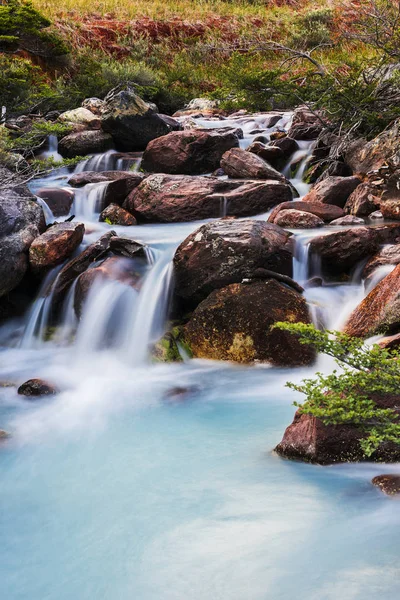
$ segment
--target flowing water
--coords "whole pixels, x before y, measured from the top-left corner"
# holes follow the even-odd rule
[[[14,387],[2,386],[0,396],[0,425],[14,436],[0,451],[0,575],[2,598],[9,600],[210,600],[367,600],[396,598],[400,571],[398,553],[399,503],[380,494],[369,482],[377,473],[399,471],[399,466],[345,465],[324,468],[280,459],[271,452],[293,417],[295,393],[284,387],[285,382],[312,375],[315,369],[279,370],[263,366],[247,368],[208,361],[188,360],[180,364],[152,365],[146,361],[147,345],[162,333],[173,283],[171,260],[177,246],[200,222],[115,229],[149,245],[147,265],[137,290],[118,281],[98,281],[89,293],[79,327],[73,311],[74,287],[64,301],[62,333],[45,342],[52,285],[59,272],[51,271],[23,324],[9,324],[1,333],[0,380],[18,384],[33,376],[55,381],[62,392],[54,398],[31,402],[19,398]],[[366,291],[357,277],[351,284],[307,288],[305,293],[314,319],[330,327],[339,327]],[[318,265],[311,262],[307,243],[316,232],[297,232],[297,249],[294,268],[296,280],[304,283],[312,273],[318,276]],[[91,243],[110,227],[98,222],[96,202],[86,213],[82,202],[81,216],[89,227],[84,244]],[[262,115],[224,122],[244,127],[246,144],[250,143],[265,121]],[[107,153],[78,168],[109,168],[114,153]],[[67,174],[57,173],[33,185],[66,185]],[[288,127],[291,115],[287,115],[274,127]],[[200,125],[222,126],[220,121],[201,121]],[[90,199],[92,187],[80,197]]]

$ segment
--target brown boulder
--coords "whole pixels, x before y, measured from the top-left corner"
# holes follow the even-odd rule
[[[330,226],[355,226],[364,225],[365,223],[364,219],[351,215],[347,215],[345,216],[334,220],[329,223]]]
[[[30,379],[21,385],[18,389],[18,394],[30,397],[35,397],[47,395],[53,395],[58,392],[57,388],[52,384],[48,382],[41,379]]]
[[[379,333],[393,334],[399,332],[400,328],[400,265],[397,265],[394,270],[380,281],[356,308],[352,313],[344,328],[344,332],[352,336],[363,338],[367,338]]]
[[[380,489],[384,494],[389,495],[400,495],[400,474],[383,474],[376,476],[372,479],[372,484]]]
[[[348,164],[352,167],[353,171],[364,175],[371,171],[375,171],[388,165],[392,171],[398,170],[400,165],[400,120],[397,120],[392,126],[388,128],[371,141],[361,140],[357,140],[350,145],[346,150],[345,159]]]
[[[339,207],[332,205],[328,205],[319,203],[305,202],[301,200],[295,200],[293,201],[280,204],[273,209],[268,219],[268,222],[275,222],[276,217],[281,211],[292,210],[296,210],[312,214],[327,222],[337,219],[344,216],[344,211]]]
[[[73,158],[77,156],[85,156],[89,154],[102,153],[113,148],[113,139],[111,135],[99,130],[87,130],[83,131],[72,133],[64,137],[59,141],[58,150],[61,155],[65,158]]]
[[[152,141],[148,145],[143,155],[141,166],[145,171],[156,173],[181,174],[193,175],[211,172],[217,168],[222,157],[226,151],[239,145],[239,138],[231,129],[207,130],[200,130],[175,131]]]
[[[303,199],[306,202],[317,202],[344,207],[348,198],[360,183],[360,180],[356,177],[337,177],[329,176],[315,185],[311,190]]]
[[[85,229],[83,224],[72,222],[59,223],[48,228],[47,231],[35,239],[31,245],[29,251],[29,263],[34,273],[42,273],[61,263],[73,253],[83,240]]]
[[[101,213],[99,217],[99,222],[106,222],[112,225],[130,226],[137,225],[136,218],[127,211],[121,207],[116,204],[111,203]]]
[[[121,205],[133,189],[137,187],[144,179],[144,175],[140,173],[134,173],[122,171],[107,171],[99,173],[97,172],[89,171],[76,174],[70,178],[68,183],[74,187],[80,187],[89,183],[96,183],[109,182],[105,190],[102,202],[103,208],[112,203]]]
[[[385,201],[380,204],[380,210],[384,218],[395,220],[400,220],[400,199],[396,200],[389,200]]]
[[[282,181],[286,178],[270,165],[260,156],[239,148],[234,148],[229,150],[222,156],[221,163],[221,167],[228,176],[234,179],[274,179]]]
[[[400,461],[400,445],[392,443],[383,445],[368,459],[364,456],[360,444],[363,434],[358,428],[352,425],[327,425],[317,418],[297,411],[292,424],[287,427],[282,440],[275,449],[278,454],[286,458],[321,464],[330,464],[344,462],[357,462],[365,460],[384,461]],[[392,404],[400,402],[397,395],[393,400]]]
[[[247,151],[261,157],[263,159],[267,162],[274,166],[280,165],[284,156],[282,149],[276,146],[268,145],[268,146],[259,141],[254,141],[247,149]]]
[[[298,210],[289,209],[289,210],[280,211],[275,218],[274,223],[279,226],[285,228],[316,228],[324,226],[324,221],[317,216],[311,213]]]
[[[257,180],[222,180],[212,177],[195,177],[180,175],[170,175],[156,174],[148,177],[129,195],[123,206],[127,210],[144,221],[151,222],[182,222],[200,219],[227,216],[235,216],[242,217],[265,212],[275,205],[292,199],[292,191],[286,183],[274,180],[261,181]]]
[[[361,217],[370,215],[379,208],[379,199],[375,194],[374,188],[366,183],[362,183],[356,187],[356,188],[349,197],[344,207],[344,211],[348,214]]]
[[[44,200],[55,217],[65,216],[69,214],[74,200],[74,193],[72,190],[60,188],[42,188],[36,192],[36,195]]]
[[[234,221],[223,220],[206,224],[190,235],[179,246],[174,256],[175,292],[184,305],[191,307],[195,306],[214,290],[252,277],[258,268],[263,268],[290,276],[292,272],[292,245],[290,235],[275,225],[256,220]]]
[[[323,129],[322,125],[318,124],[293,124],[288,131],[288,136],[295,140],[316,140],[321,133]]]
[[[362,275],[363,279],[370,277],[375,270],[384,265],[396,265],[400,263],[400,244],[396,244],[392,245],[387,245],[382,248],[376,255],[369,259],[363,270]]]
[[[378,250],[379,244],[378,236],[373,228],[363,227],[355,227],[353,228],[335,232],[313,238],[310,243],[310,252],[319,256],[321,260],[322,271],[328,275],[337,274],[351,270],[360,260],[367,258],[372,255]]]
[[[184,335],[194,357],[249,363],[261,361],[281,366],[298,366],[312,363],[315,357],[313,350],[309,347],[303,346],[289,334],[280,330],[271,330],[271,326],[278,321],[286,321],[311,323],[306,300],[297,292],[273,279],[246,284],[235,283],[221,289],[213,291],[194,311],[190,320],[185,327]]]
[[[277,147],[283,152],[284,158],[289,159],[299,148],[298,142],[289,137],[285,136],[285,137],[274,139],[270,142],[269,146]]]

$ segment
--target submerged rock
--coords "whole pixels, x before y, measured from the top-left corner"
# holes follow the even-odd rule
[[[69,222],[59,223],[48,228],[47,231],[35,239],[31,245],[29,251],[29,263],[34,273],[41,274],[61,263],[73,253],[81,243],[83,239],[85,228],[82,223]]]
[[[285,321],[311,323],[306,301],[301,295],[285,285],[274,280],[268,280],[245,284],[235,283],[221,289],[213,291],[195,310],[184,331],[185,339],[189,345],[194,357],[248,363],[256,361],[268,362],[280,366],[295,366],[311,364],[316,356],[310,347],[303,346],[288,333],[277,329],[271,330],[271,326],[278,321]]]
[[[239,146],[239,137],[231,128],[214,130],[190,130],[173,132],[152,141],[148,144],[143,156],[141,167],[146,171],[154,173],[181,174],[193,175],[211,172],[218,168],[221,158],[227,150]]]
[[[242,217],[264,212],[278,204],[292,199],[292,190],[286,183],[274,180],[261,181],[257,180],[222,180],[212,177],[194,177],[182,175],[170,175],[156,174],[148,177],[129,195],[123,206],[127,210],[142,220],[149,222],[182,222],[230,215]]]
[[[61,155],[65,158],[74,158],[78,156],[85,156],[89,154],[102,153],[113,148],[113,139],[111,135],[99,130],[86,130],[88,131],[83,131],[72,133],[64,137],[59,141],[58,150]]]
[[[30,379],[21,385],[18,389],[18,393],[19,395],[36,397],[40,396],[49,395],[54,395],[58,393],[58,389],[52,384],[44,380],[40,379]]]
[[[349,197],[361,182],[358,177],[337,177],[329,176],[324,179],[315,185],[307,195],[303,199],[304,202],[318,202],[331,205],[335,205],[343,208],[345,205]]]
[[[101,213],[99,217],[99,222],[106,222],[112,225],[132,226],[137,224],[136,218],[127,211],[121,207],[116,204],[111,203]]]
[[[383,279],[376,286],[356,308],[351,314],[344,328],[344,332],[352,336],[363,338],[367,338],[378,333],[392,334],[400,331],[400,265],[397,265],[393,271]]]
[[[263,268],[290,276],[292,272],[292,245],[291,236],[276,225],[254,220],[237,221],[233,220],[221,220],[204,225],[186,238],[179,246],[174,256],[175,293],[183,305],[190,307],[195,306],[215,289],[253,277],[257,269]]]
[[[380,489],[384,494],[389,495],[400,495],[400,474],[383,474],[376,476],[372,479],[372,484]]]
[[[239,148],[234,148],[224,153],[222,157],[221,162],[221,167],[228,176],[235,179],[264,179],[285,181],[285,177],[270,165],[260,156]]]

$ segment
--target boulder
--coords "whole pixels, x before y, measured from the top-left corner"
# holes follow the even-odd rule
[[[178,248],[174,256],[175,295],[185,307],[194,307],[214,290],[252,277],[257,269],[263,268],[290,276],[292,272],[292,245],[291,236],[275,225],[255,220],[235,221],[223,220],[205,224],[185,239]]]
[[[380,204],[380,210],[383,217],[389,219],[396,220],[400,220],[400,199],[396,200],[391,200],[385,201]]]
[[[212,177],[195,177],[180,175],[168,175],[156,174],[148,177],[129,195],[123,206],[127,210],[144,221],[151,222],[182,222],[230,215],[241,217],[265,212],[275,205],[292,199],[292,190],[286,183],[275,180],[260,181],[256,180],[222,180]]]
[[[400,474],[383,474],[376,476],[372,479],[372,484],[377,487],[385,494],[390,496],[393,495],[400,495]]]
[[[138,186],[143,181],[144,175],[140,173],[121,171],[105,171],[101,173],[90,171],[75,174],[69,179],[68,184],[74,187],[81,187],[87,184],[96,183],[109,182],[105,190],[103,200],[103,208],[112,203],[122,205],[125,200],[132,190]]]
[[[379,208],[380,202],[373,187],[367,183],[362,183],[356,187],[356,188],[349,197],[344,207],[344,211],[348,214],[360,217],[368,216]]]
[[[178,122],[171,118],[165,119],[148,106],[145,102],[130,89],[128,89],[118,92],[111,92],[105,99],[105,104],[102,110],[102,126],[105,132],[110,133],[118,149],[126,151],[139,150],[144,150],[149,142],[174,130],[180,130],[181,126]]]
[[[399,334],[395,334],[391,336],[387,336],[383,338],[380,339],[377,343],[378,346],[383,349],[390,350],[394,350],[398,351],[400,346],[400,332]]]
[[[18,389],[18,394],[29,397],[35,397],[47,395],[55,395],[58,391],[56,387],[52,384],[48,382],[41,379],[30,379],[21,385]]]
[[[400,164],[400,118],[392,124],[392,126],[386,129],[375,138],[370,141],[359,139],[351,143],[346,150],[345,155],[345,159],[355,173],[365,175],[371,171],[376,171],[383,167],[389,166],[391,171],[398,171]]]
[[[64,137],[59,141],[58,150],[61,155],[65,158],[73,158],[77,156],[85,156],[89,154],[102,153],[113,148],[113,139],[111,135],[99,130],[88,130],[72,133]]]
[[[221,167],[228,176],[235,179],[264,179],[284,181],[285,177],[270,165],[260,156],[244,150],[240,148],[234,148],[229,150],[222,156],[221,163]]]
[[[114,235],[110,239],[109,249],[114,255],[129,258],[145,258],[147,263],[149,261],[149,257],[146,246],[141,243],[134,240],[130,237],[127,237]]]
[[[65,216],[69,214],[74,200],[74,192],[71,190],[63,188],[53,188],[42,188],[37,191],[36,195],[44,200],[55,217]]]
[[[307,141],[312,140],[316,140],[322,132],[323,128],[321,124],[292,124],[288,131],[288,136],[295,140],[305,140]]]
[[[352,425],[326,425],[319,419],[311,415],[302,414],[297,410],[292,424],[287,427],[282,440],[275,449],[278,454],[286,458],[321,464],[329,464],[345,462],[356,462],[365,460],[384,461],[400,461],[400,445],[392,443],[383,445],[368,459],[364,456],[360,444],[363,434],[358,428]],[[393,400],[392,405],[400,400],[397,395]]]
[[[185,174],[191,175],[202,174],[214,171],[218,166],[223,155],[228,150],[239,146],[239,139],[236,133],[230,129],[210,130],[199,130],[176,131],[149,142],[143,156],[141,166],[143,170],[154,173]]]
[[[309,213],[318,217],[325,222],[328,222],[340,218],[344,216],[344,211],[339,207],[332,205],[320,204],[322,203],[305,202],[301,200],[295,200],[293,201],[280,204],[273,209],[268,219],[268,222],[274,222],[278,214],[282,211],[291,210],[295,210]]]
[[[273,166],[279,166],[284,158],[284,154],[282,149],[276,146],[266,145],[259,141],[254,141],[247,149],[247,151],[256,155],[260,157]]]
[[[284,158],[288,159],[300,148],[296,140],[286,136],[281,138],[275,139],[270,142],[269,146],[278,147],[283,152]]]
[[[275,224],[281,227],[288,228],[316,228],[324,226],[324,221],[317,216],[311,213],[298,210],[289,209],[278,212],[274,220]]]
[[[101,125],[101,119],[92,112],[86,108],[81,107],[75,109],[64,112],[59,115],[58,120],[64,123],[67,123],[83,125],[88,129],[100,129]]]
[[[56,224],[48,228],[47,231],[35,239],[31,245],[29,251],[29,261],[32,271],[37,274],[42,274],[65,261],[78,247],[82,242],[85,230],[84,224],[72,222],[63,222],[65,223]]]
[[[311,190],[303,199],[306,202],[318,202],[331,205],[335,205],[343,208],[345,205],[349,197],[360,183],[360,180],[356,177],[337,177],[329,176],[314,186]]]
[[[355,309],[351,314],[344,328],[344,332],[352,336],[363,338],[367,338],[379,333],[392,334],[400,332],[400,263],[393,271],[381,280]]]
[[[368,258],[378,251],[379,243],[379,239],[374,229],[366,227],[355,227],[353,228],[335,232],[313,238],[310,243],[310,252],[319,256],[321,260],[321,265],[323,273],[330,275],[337,275],[345,272],[349,272],[361,260]]]
[[[106,222],[112,225],[132,226],[137,224],[136,218],[127,211],[121,207],[116,204],[112,203],[107,206],[101,213],[99,217],[99,222]]]
[[[95,115],[100,116],[103,110],[105,105],[104,101],[98,98],[94,97],[90,98],[86,98],[82,103],[82,107],[85,108]]]
[[[386,265],[396,265],[400,263],[400,244],[389,244],[380,249],[378,253],[371,257],[365,266],[362,273],[362,277],[366,279],[371,276],[374,271],[380,267]]]
[[[113,237],[117,237],[115,231],[110,231],[100,237],[97,241],[90,245],[77,256],[66,264],[61,270],[57,278],[53,287],[53,308],[56,313],[68,291],[78,276],[82,273],[94,262],[105,256],[110,249],[110,242]]]
[[[311,364],[315,358],[313,350],[309,347],[303,346],[288,333],[277,329],[271,330],[271,326],[278,321],[286,321],[311,323],[306,300],[297,292],[274,279],[246,284],[235,283],[213,292],[199,304],[185,328],[184,335],[194,357],[232,361],[242,363],[252,363],[256,361],[268,362],[278,366],[297,366]]]
[[[379,219],[383,219],[383,216],[381,211],[379,210],[377,211],[375,211],[369,215],[369,218],[374,220]]]
[[[351,215],[347,215],[345,216],[334,220],[329,223],[330,226],[355,226],[364,225],[365,223],[364,219]]]

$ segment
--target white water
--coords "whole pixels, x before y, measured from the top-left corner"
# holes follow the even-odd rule
[[[63,326],[54,340],[43,343],[50,296],[44,297],[53,273],[32,308],[21,348],[1,348],[0,379],[18,384],[31,377],[43,377],[59,385],[60,395],[36,402],[21,400],[14,387],[0,388],[0,426],[13,432],[12,441],[0,451],[2,482],[0,497],[0,570],[2,596],[8,600],[132,600],[210,600],[371,600],[397,597],[399,503],[381,496],[369,483],[374,474],[399,470],[398,466],[348,465],[324,468],[281,460],[271,453],[293,415],[294,393],[284,387],[286,381],[313,375],[314,369],[277,371],[266,366],[247,368],[192,359],[180,365],[151,365],[145,361],[148,345],[163,332],[172,282],[171,261],[176,246],[202,223],[184,223],[115,229],[149,245],[147,255],[153,259],[138,291],[116,280],[100,280],[91,288],[79,326],[73,310],[75,287],[71,289],[64,302]],[[339,327],[365,292],[361,283],[306,288],[305,294],[314,315],[329,327]],[[318,275],[318,266],[308,265],[307,243],[316,232],[298,232],[298,254],[294,262],[295,278],[304,284],[312,273]],[[110,227],[97,221],[95,208],[84,215],[89,230],[84,242],[91,243]],[[246,144],[265,116],[244,119]],[[109,168],[111,155],[93,158],[92,164]],[[65,175],[45,179],[39,185],[65,183]],[[241,119],[232,119],[233,127],[241,124]]]

